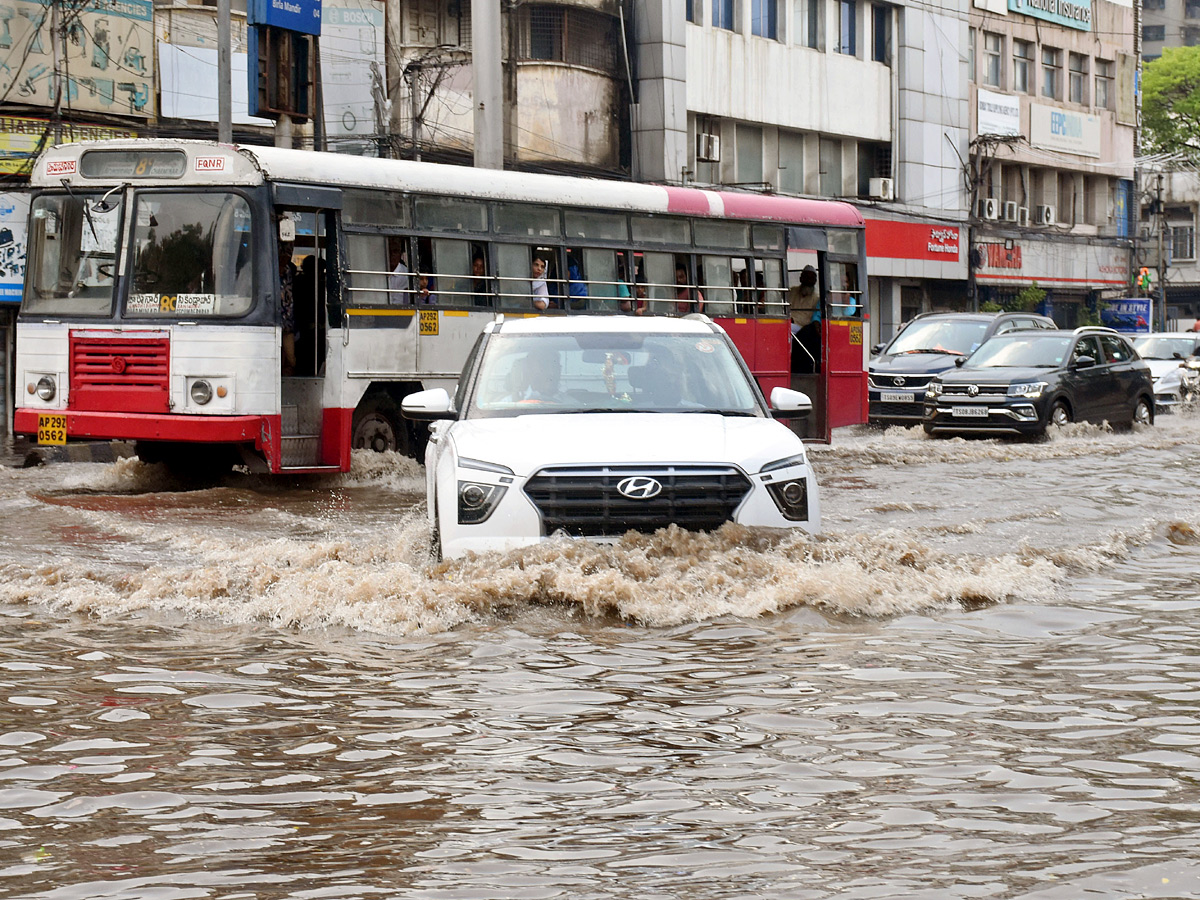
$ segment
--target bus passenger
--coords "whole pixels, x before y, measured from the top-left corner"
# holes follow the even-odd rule
[[[406,254],[403,241],[394,239],[389,241],[389,265],[392,271],[388,277],[389,304],[401,303],[406,304],[410,302],[411,282],[410,278],[411,272],[406,261]]]
[[[532,261],[531,270],[532,279],[531,284],[531,297],[534,308],[538,310],[545,310],[551,306],[546,277],[546,260],[540,256],[534,256]]]
[[[433,278],[427,274],[423,273],[418,275],[417,281],[416,300],[417,305],[429,305],[436,304],[437,300],[436,295],[433,291]]]
[[[296,364],[295,345],[295,313],[294,284],[296,273],[296,268],[292,261],[294,242],[280,241],[278,253],[282,323],[281,356],[282,370],[283,376],[290,376],[294,374]]]
[[[472,260],[472,276],[473,306],[491,306],[491,299],[486,270],[486,262],[482,253],[476,253]]]
[[[587,298],[589,294],[587,285],[583,278],[582,268],[576,257],[572,254],[568,254],[567,270],[568,274],[568,291],[571,309],[582,310],[587,308]]]
[[[689,285],[689,278],[686,264],[682,262],[677,262],[675,271],[676,291],[676,301],[675,306],[678,314],[685,315],[693,311],[702,313],[704,309],[704,297],[702,292],[698,290],[694,291],[695,300],[693,300],[693,291]]]

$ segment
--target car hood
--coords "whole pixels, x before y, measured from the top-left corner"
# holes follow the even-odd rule
[[[1152,359],[1143,358],[1149,367],[1152,377],[1156,379],[1160,378],[1173,370],[1179,369],[1183,361],[1175,359],[1168,360]]]
[[[758,417],[725,417],[713,414],[616,414],[531,415],[508,418],[466,420],[453,423],[449,436],[458,455],[507,466],[518,476],[526,476],[547,465],[718,463],[737,465],[754,474],[766,463],[805,452],[800,438],[780,422]]]
[[[955,368],[955,362],[958,354],[928,353],[919,353],[888,355],[884,354],[869,360],[869,373],[874,374],[898,375],[921,374],[937,374]]]
[[[956,384],[985,383],[989,384],[1006,383],[1015,383],[1053,380],[1059,370],[1033,367],[997,367],[973,368],[968,365],[943,373],[940,379],[944,384]]]

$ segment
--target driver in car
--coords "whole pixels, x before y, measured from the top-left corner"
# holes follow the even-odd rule
[[[565,403],[569,399],[562,393],[560,388],[561,366],[557,350],[532,350],[524,358],[514,365],[515,386],[512,392],[504,398],[504,402],[527,403]]]

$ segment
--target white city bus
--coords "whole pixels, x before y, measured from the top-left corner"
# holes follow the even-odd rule
[[[61,145],[44,152],[34,167],[26,284],[17,326],[15,432],[48,443],[104,439],[135,440],[139,456],[199,472],[242,464],[267,472],[346,471],[354,448],[392,449],[419,456],[423,435],[398,414],[401,398],[419,389],[453,386],[475,337],[495,315],[681,314],[702,309],[727,329],[765,389],[793,383],[787,290],[806,263],[818,268],[830,302],[865,285],[863,219],[849,204],[354,157],[267,147],[166,140],[119,140]],[[828,436],[828,384],[800,384],[815,400],[817,439]],[[849,383],[849,395],[865,397],[865,378],[858,369]]]

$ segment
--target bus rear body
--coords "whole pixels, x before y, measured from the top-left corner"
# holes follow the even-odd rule
[[[820,267],[824,283],[853,269],[852,294],[865,279],[861,216],[846,204],[507,172],[203,142],[144,140],[71,144],[47,150],[34,168],[25,292],[17,326],[15,432],[48,443],[87,440],[134,440],[141,458],[200,472],[238,464],[273,473],[347,471],[354,448],[392,450],[420,457],[422,437],[398,412],[405,394],[433,387],[453,388],[474,338],[495,315],[683,314],[702,309],[729,332],[765,391],[782,384],[808,390],[818,411],[806,437],[828,441],[829,428],[859,414],[844,401],[829,409],[830,365],[812,377],[796,375],[789,304],[800,260]],[[845,374],[865,398],[865,377],[852,361],[858,348],[827,346],[821,355],[849,362]],[[537,265],[542,266],[549,309],[538,308]]]

